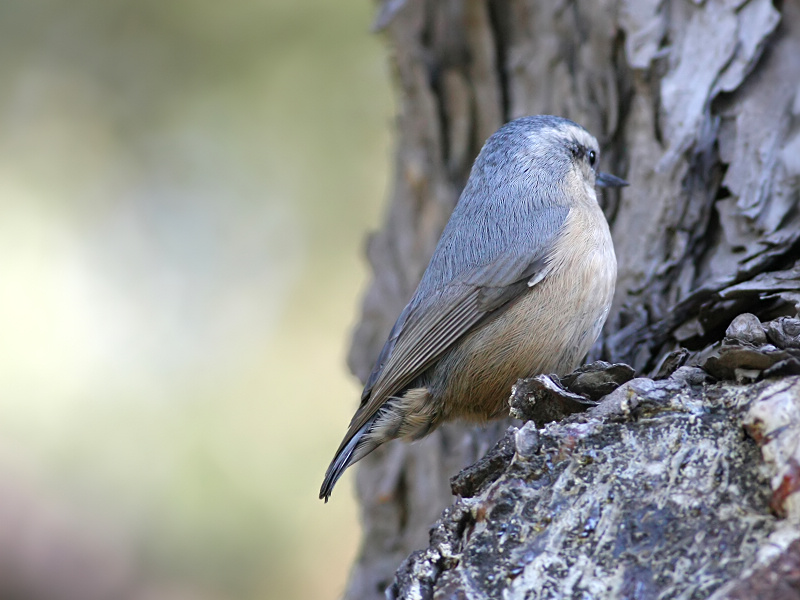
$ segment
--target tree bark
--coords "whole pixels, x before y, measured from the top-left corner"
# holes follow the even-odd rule
[[[800,165],[800,94],[800,7],[796,1],[738,0],[386,0],[376,22],[388,38],[399,99],[395,173],[384,227],[369,240],[367,251],[374,275],[353,340],[348,364],[364,381],[393,323],[414,290],[484,140],[504,122],[528,114],[558,114],[580,123],[596,136],[601,144],[601,167],[630,181],[623,192],[606,191],[600,199],[612,230],[619,266],[616,297],[606,328],[589,357],[629,363],[640,375],[667,376],[683,364],[703,365],[736,315],[751,312],[765,321],[797,313],[800,285],[797,264],[800,217],[797,206]],[[428,546],[428,530],[453,499],[448,479],[483,455],[503,434],[508,422],[480,429],[448,424],[417,444],[389,443],[358,464],[357,485],[365,536],[344,597],[352,600],[382,597],[400,563],[413,551]]]

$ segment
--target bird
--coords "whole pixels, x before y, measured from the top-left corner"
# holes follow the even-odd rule
[[[595,186],[618,187],[629,185],[625,180],[597,169],[600,152],[597,140],[585,128],[566,118],[540,114],[512,120],[490,136],[478,154],[464,188],[418,286],[392,328],[365,385],[359,405],[325,475],[318,497],[327,501],[344,470],[386,442],[398,438],[416,441],[451,419],[479,423],[509,415],[508,399],[512,385],[519,379],[545,373],[568,374],[578,366],[596,340],[608,316],[616,282],[617,262],[608,223],[597,201]]]

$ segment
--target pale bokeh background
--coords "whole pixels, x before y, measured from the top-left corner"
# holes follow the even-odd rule
[[[0,585],[20,585],[28,597],[65,598],[73,587],[80,599],[334,599],[341,591],[358,536],[350,473],[344,476],[328,506],[316,499],[321,478],[357,402],[359,385],[346,371],[344,356],[368,274],[362,252],[365,234],[377,226],[387,188],[392,114],[386,47],[368,30],[375,6],[367,0],[249,0],[227,3],[204,0],[12,0],[0,5],[0,498]]]

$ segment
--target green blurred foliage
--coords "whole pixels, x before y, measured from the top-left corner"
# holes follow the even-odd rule
[[[21,472],[34,488],[116,549],[137,583],[178,590],[176,598],[335,598],[340,593],[358,534],[348,474],[327,507],[316,499],[318,485],[358,398],[358,387],[344,367],[344,353],[367,272],[360,254],[365,233],[376,225],[387,184],[391,106],[385,52],[380,39],[368,33],[373,7],[365,0],[249,0],[242,2],[127,0],[13,0],[0,6],[0,327],[0,475]]]

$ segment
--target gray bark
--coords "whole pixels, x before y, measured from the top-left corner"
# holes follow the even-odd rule
[[[738,370],[750,378],[762,378],[763,372],[800,353],[800,338],[794,337],[790,346],[777,348],[765,334],[773,326],[783,327],[787,319],[762,327],[755,316],[747,315],[745,332],[760,332],[759,345],[733,327],[728,338],[697,367],[680,367],[667,379],[636,378],[625,383],[588,411],[549,424],[539,431],[532,419],[519,429],[514,426],[487,456],[454,479],[452,488],[461,496],[433,527],[429,548],[415,552],[403,563],[390,590],[390,598],[496,598],[537,600],[566,598],[647,599],[800,598],[800,571],[781,572],[786,564],[793,570],[800,561],[800,505],[797,488],[800,429],[800,377],[767,378],[751,384],[714,380],[726,369]],[[518,385],[510,404],[523,419],[535,414],[543,401],[549,410],[558,394],[568,399],[576,395],[545,375]],[[800,320],[790,319],[792,329],[800,332]]]
[[[797,205],[800,170],[800,94],[800,8],[796,1],[742,0],[556,0],[392,0],[384,5],[378,19],[389,42],[399,98],[395,174],[384,228],[370,239],[367,250],[374,274],[352,344],[349,366],[364,380],[392,324],[414,289],[484,140],[505,121],[527,114],[557,114],[575,120],[596,135],[602,146],[601,168],[626,178],[632,185],[621,193],[607,191],[601,200],[611,226],[619,263],[617,294],[604,334],[589,356],[631,364],[641,376],[666,377],[683,365],[703,365],[722,379],[749,373],[770,377],[793,372],[790,355],[761,369],[718,345],[736,315],[751,312],[764,321],[797,313],[800,287],[796,263],[800,226]],[[449,424],[417,444],[389,443],[358,465],[357,486],[365,537],[345,595],[349,599],[381,598],[399,565],[412,551],[428,547],[428,529],[454,500],[447,479],[482,456],[506,430],[507,422],[479,429]],[[755,461],[759,452],[749,452],[742,461]]]

